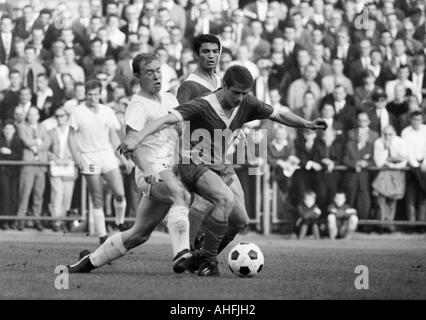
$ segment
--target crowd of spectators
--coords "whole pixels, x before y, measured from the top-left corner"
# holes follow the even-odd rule
[[[325,118],[330,129],[324,132],[289,129],[266,121],[251,122],[247,127],[247,139],[268,140],[268,163],[271,167],[272,177],[278,184],[278,217],[287,221],[298,221],[298,213],[307,196],[315,199],[320,221],[331,221],[336,195],[343,196],[347,206],[356,210],[358,219],[394,220],[400,206],[403,220],[426,221],[426,127],[426,80],[425,73],[426,33],[425,0],[285,0],[281,1],[209,0],[101,0],[80,1],[77,12],[71,11],[68,2],[57,2],[54,7],[44,5],[42,0],[12,2],[8,0],[0,0],[0,117],[1,123],[0,160],[50,161],[56,164],[72,164],[65,141],[68,115],[85,98],[83,82],[95,78],[103,84],[102,102],[113,109],[121,123],[131,96],[139,91],[139,83],[133,79],[131,64],[134,57],[140,52],[153,52],[159,57],[163,77],[162,90],[175,93],[183,79],[196,68],[191,46],[193,37],[204,32],[218,35],[223,46],[217,72],[220,77],[230,65],[239,64],[248,68],[255,80],[253,92],[258,98],[274,106],[280,105],[308,119]],[[71,192],[78,175],[71,171],[59,173],[42,166],[0,166],[0,215],[24,215],[29,211],[36,216],[47,210],[52,216],[60,216],[72,206]],[[23,224],[0,220],[0,228],[24,228]],[[242,182],[247,194],[253,191],[252,180],[242,176]],[[264,138],[255,133],[264,128],[270,129]],[[135,203],[138,192],[126,192],[134,198],[126,202]],[[253,197],[247,196],[248,211],[253,207]],[[131,181],[131,171],[125,170],[122,177]],[[393,169],[382,171],[365,170],[372,167]],[[42,224],[36,221],[35,228],[42,229]],[[340,166],[346,166],[348,170],[338,170]]]

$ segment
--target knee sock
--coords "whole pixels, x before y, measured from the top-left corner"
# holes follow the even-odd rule
[[[105,223],[105,216],[102,208],[96,209],[97,208],[93,208],[93,217],[95,230],[96,234],[100,237],[106,236],[107,235]]]
[[[224,237],[227,230],[228,224],[228,220],[224,221],[218,220],[211,215],[210,215],[205,218],[204,223],[205,236],[204,249],[210,253],[212,260],[216,260],[218,252],[219,245],[220,245]]]
[[[123,224],[124,222],[125,217],[126,205],[127,205],[126,200],[124,196],[118,196],[114,197],[113,203],[115,211],[115,221],[117,225]]]
[[[111,236],[99,247],[95,251],[95,252],[90,255],[89,259],[93,266],[98,268],[124,255],[127,251],[124,246],[122,239],[122,233],[118,233]]]
[[[212,203],[195,193],[192,192],[193,200],[189,209],[189,213],[190,231],[189,235],[190,239],[190,245],[193,246],[195,239],[197,235],[198,231],[202,229],[202,224],[206,216],[211,212],[214,207]]]
[[[174,257],[181,251],[190,248],[189,241],[189,228],[188,211],[189,209],[185,206],[172,206],[169,211],[167,219],[167,225],[170,235],[173,252]]]
[[[224,250],[229,243],[233,241],[233,240],[239,232],[245,228],[245,226],[244,226],[241,228],[236,227],[232,226],[229,226],[219,246],[218,250],[218,254]]]

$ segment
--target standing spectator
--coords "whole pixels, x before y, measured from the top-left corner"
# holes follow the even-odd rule
[[[397,77],[395,80],[388,81],[385,86],[386,96],[387,94],[388,101],[392,101],[394,99],[395,95],[395,88],[398,84],[402,84],[407,92],[411,93],[415,93],[416,89],[414,85],[414,83],[409,80],[409,74],[410,76],[409,67],[406,65],[402,65],[398,68]]]
[[[25,48],[25,60],[23,63],[19,63],[13,68],[19,71],[23,78],[23,86],[29,87],[32,93],[36,91],[37,85],[37,76],[42,73],[46,73],[45,69],[38,60],[36,54],[35,48],[28,44]]]
[[[411,81],[414,85],[414,90],[412,93],[417,96],[418,101],[423,101],[421,100],[426,99],[426,87],[425,64],[425,56],[423,55],[419,55],[414,59],[413,66],[413,70],[409,77],[409,81]]]
[[[57,121],[57,127],[49,131],[50,139],[49,151],[48,158],[51,163],[50,178],[49,178],[51,190],[51,209],[52,217],[59,218],[63,218],[66,216],[66,212],[70,209],[76,175],[75,166],[67,143],[69,132],[69,126],[68,115],[66,112],[65,108],[60,108],[55,111],[55,117]],[[64,225],[61,221],[55,221],[53,225],[53,231],[65,230]],[[64,169],[67,169],[65,173]]]
[[[284,72],[284,75],[280,84],[280,91],[283,96],[285,96],[290,85],[294,81],[302,77],[303,74],[306,67],[311,61],[311,57],[308,51],[304,49],[299,49],[296,55],[296,64],[293,59],[285,60],[284,66],[287,72]]]
[[[357,127],[348,131],[347,136],[347,140],[354,141],[358,141],[360,136],[366,136],[367,142],[374,144],[375,141],[379,136],[377,132],[372,130],[369,126],[370,124],[370,120],[366,111],[360,111],[357,115]]]
[[[385,83],[391,79],[395,78],[394,77],[391,70],[384,64],[383,63],[383,58],[382,54],[379,49],[373,49],[370,54],[371,58],[371,63],[369,69],[369,70],[373,72],[373,73],[376,78],[376,85],[383,88],[385,87]]]
[[[404,127],[402,126],[406,124],[405,114],[406,115],[408,111],[408,105],[405,86],[400,83],[395,86],[394,90],[395,94],[394,95],[394,99],[385,106],[387,110],[395,119],[393,124],[399,134]]]
[[[271,48],[269,42],[262,38],[263,31],[263,27],[262,23],[258,20],[253,20],[250,24],[251,36],[250,34],[251,40],[251,47],[252,57],[252,61],[256,61],[260,58],[269,56]],[[248,37],[245,39],[248,40]]]
[[[250,72],[254,80],[259,76],[259,70],[255,63],[254,63],[249,59],[250,53],[248,47],[244,45],[243,45],[238,48],[237,56],[237,60],[233,61],[231,65],[240,65],[246,67]]]
[[[25,50],[26,44],[25,40],[24,40],[20,38],[16,38],[14,42],[14,55],[9,57],[8,63],[7,64],[10,70],[14,70],[16,65],[25,63]]]
[[[356,88],[355,89],[354,95],[355,107],[359,110],[365,109],[367,107],[372,104],[372,93],[380,88],[376,85],[376,78],[374,74],[371,70],[368,70],[359,76],[362,78],[362,85]]]
[[[315,190],[317,194],[317,202],[319,207],[324,214],[326,214],[327,205],[330,203],[336,194],[340,179],[340,172],[333,169],[338,165],[341,165],[343,148],[341,139],[339,139],[334,129],[329,127],[316,142],[317,145],[314,152],[313,161],[320,164],[322,166],[322,170],[315,173]]]
[[[13,22],[11,17],[7,15],[1,16],[0,27],[0,62],[3,64],[8,64],[10,59],[15,55],[15,44],[16,36],[13,32]]]
[[[359,87],[362,83],[362,74],[369,69],[371,61],[370,55],[371,49],[371,44],[368,39],[364,39],[359,43],[360,53],[360,57],[356,60],[351,63],[349,69],[349,78],[352,79],[354,87]]]
[[[111,43],[113,48],[117,48],[125,46],[126,36],[119,28],[120,26],[120,19],[117,15],[113,14],[107,16],[106,21],[106,26],[108,35],[108,39]]]
[[[253,87],[253,92],[256,97],[267,104],[271,104],[270,93],[270,88],[269,83],[270,81],[269,76],[272,65],[268,58],[262,58],[258,60],[257,64],[259,71],[259,75],[255,81]]]
[[[173,24],[179,28],[183,35],[186,29],[186,14],[185,10],[181,6],[177,4],[172,0],[161,0],[161,7],[166,8],[170,13],[174,13],[170,16],[170,18],[173,22]],[[199,7],[200,9],[201,12],[201,3]],[[209,5],[206,2],[207,6]]]
[[[139,28],[139,16],[135,6],[133,5],[127,5],[124,10],[125,17],[126,21],[126,24],[121,27],[120,26],[120,31],[124,33],[126,36],[126,40],[128,40],[129,34],[132,33],[137,33]]]
[[[76,60],[76,56],[75,49],[71,47],[67,47],[64,51],[64,55],[66,66],[64,72],[70,74],[76,82],[85,82],[85,74],[83,68],[79,65],[77,64]]]
[[[268,1],[266,0],[257,0],[253,2],[246,5],[243,9],[244,11],[250,18],[259,20],[260,21],[265,21],[267,12],[268,10]]]
[[[356,126],[356,108],[350,103],[350,99],[347,94],[345,87],[342,85],[337,85],[334,90],[333,94],[327,96],[323,99],[323,103],[333,104],[335,111],[334,119],[342,123],[344,131],[348,131]]]
[[[385,29],[381,31],[379,45],[379,49],[381,52],[383,56],[383,60],[388,63],[392,61],[393,59],[393,53],[392,44],[393,40],[390,31],[386,29]]]
[[[398,75],[397,74],[398,71],[401,66],[411,66],[412,58],[407,55],[406,52],[406,47],[403,39],[396,39],[393,43],[393,55],[392,60],[387,62],[387,67],[388,65],[394,75]]]
[[[357,141],[349,140],[347,141],[344,149],[343,158],[343,163],[347,168],[342,177],[341,184],[348,198],[348,205],[355,208],[357,211],[360,219],[368,219],[370,215],[371,200],[370,195],[370,173],[367,169],[372,164],[373,158],[373,144],[368,141],[368,135],[362,132],[357,137]]]
[[[0,215],[15,215],[17,210],[18,188],[20,166],[0,166]],[[16,128],[13,122],[5,122],[3,125],[0,137],[0,160],[22,160],[22,143],[17,134],[16,133]],[[0,220],[0,229],[4,230],[10,228],[15,229],[15,221]]]
[[[246,25],[244,13],[241,9],[237,9],[233,11],[231,20],[232,22],[232,27],[233,33],[232,37],[237,46],[241,46],[242,40],[246,38],[249,33],[249,30]]]
[[[36,92],[32,95],[32,105],[36,106],[39,110],[40,114],[40,120],[42,121],[46,119],[52,115],[51,112],[53,92],[49,85],[48,78],[45,73],[42,73],[37,76],[37,88]]]
[[[8,118],[13,118],[14,107],[19,104],[19,98],[20,90],[22,86],[22,78],[20,72],[16,70],[10,70],[9,77],[10,87],[0,93],[0,121],[4,121]]]
[[[373,192],[377,197],[377,202],[379,209],[379,214],[378,216],[381,221],[386,221],[393,222],[396,211],[396,201],[404,197],[406,183],[405,176],[405,172],[400,170],[384,171],[380,171],[372,184]],[[385,128],[381,137],[374,142],[374,161],[377,167],[382,168],[402,169],[406,167],[407,163],[407,151],[404,140],[397,136],[394,127],[390,125]],[[387,228],[390,232],[394,230],[394,226],[390,226]]]
[[[44,34],[44,30],[40,28],[32,29],[31,36],[32,41],[28,44],[30,44],[34,47],[36,52],[36,56],[41,64],[46,68],[47,61],[50,59],[51,54],[48,50],[43,47],[43,41],[45,36]]]
[[[426,221],[426,190],[424,187],[426,163],[426,126],[423,122],[423,114],[419,111],[415,111],[410,114],[410,125],[403,130],[401,136],[406,146],[407,152],[408,163],[410,170],[407,175],[406,206],[408,221]]]
[[[287,103],[290,109],[293,110],[302,106],[303,104],[303,99],[305,92],[310,91],[313,93],[317,100],[317,103],[321,93],[321,89],[319,85],[314,81],[317,76],[317,72],[315,66],[309,63],[304,69],[302,78],[296,80],[291,83],[288,89],[287,94]]]
[[[404,40],[404,41],[406,45],[406,51],[408,55],[413,56],[417,54],[422,52],[423,47],[422,42],[414,38],[413,37],[415,32],[415,28],[413,23],[410,18],[406,18],[403,22],[403,29],[400,33],[399,37]]]
[[[333,203],[329,205],[327,211],[328,215],[327,217],[329,236],[332,239],[338,238],[342,239],[347,238],[350,234],[356,230],[358,222],[357,212],[356,209],[350,207],[346,202],[346,196],[344,192],[337,192],[333,199]]]
[[[321,214],[321,210],[319,208],[316,204],[316,194],[312,191],[308,191],[304,193],[303,202],[297,206],[297,211],[299,218],[296,224],[300,228],[299,235],[299,239],[304,239],[308,232],[310,228],[311,229],[315,239],[320,239],[320,236],[318,224],[318,219]]]
[[[319,113],[317,108],[316,99],[315,95],[310,91],[306,91],[304,94],[303,98],[303,102],[302,106],[294,110],[293,112],[298,115],[306,119],[311,120],[315,119],[319,117]],[[333,114],[331,117],[331,123],[333,122],[334,110],[335,109],[331,106],[333,110]],[[329,128],[330,126],[331,128],[330,122],[327,122]],[[302,134],[302,130],[299,129],[298,132]]]
[[[324,77],[321,81],[323,91],[323,95],[331,93],[335,90],[336,86],[340,85],[344,87],[347,94],[352,95],[354,91],[353,92],[353,88],[352,81],[344,75],[343,70],[344,72],[344,66],[343,61],[339,58],[333,58],[331,66],[332,70],[332,74]]]
[[[286,62],[286,64],[291,65],[291,64],[296,62],[296,60],[297,54],[299,50],[303,49],[303,45],[302,47],[299,43],[296,43],[296,33],[295,26],[294,24],[289,22],[285,25],[284,30],[284,59]]]
[[[30,5],[26,5],[23,9],[23,17],[16,19],[15,24],[14,32],[19,38],[26,39],[30,37],[32,28],[35,21],[37,17],[34,13],[34,8]]]
[[[37,217],[41,215],[43,196],[45,185],[45,175],[47,168],[40,166],[29,166],[22,166],[19,182],[19,194],[18,217],[26,216],[30,197],[32,193],[32,214]],[[24,161],[47,161],[47,151],[50,144],[50,139],[48,133],[39,122],[39,110],[35,107],[31,107],[28,113],[27,122],[18,128],[18,134],[24,145],[23,158]],[[43,230],[42,224],[36,220],[34,224],[38,231]],[[24,230],[24,221],[19,221],[18,230]]]
[[[263,25],[264,29],[263,35],[262,37],[270,43],[271,43],[274,37],[280,35],[281,33],[279,27],[279,20],[275,11],[269,9],[267,13],[266,12],[266,17],[265,21]]]
[[[313,64],[316,68],[318,75],[320,79],[324,78],[324,77],[332,74],[332,72],[331,65],[327,62],[325,60],[325,48],[323,44],[321,43],[316,43],[318,44],[313,44],[312,51],[312,57],[311,64]]]
[[[340,27],[337,33],[337,37],[336,44],[332,52],[332,56],[342,60],[344,68],[344,74],[349,76],[349,67],[351,63],[357,59],[359,54],[356,46],[351,44],[350,39],[349,30],[345,27]]]
[[[32,104],[32,96],[31,91],[28,87],[24,87],[22,88],[21,88],[19,96],[19,102],[18,106],[20,106],[23,108],[25,116],[27,116],[30,109],[33,105]]]
[[[387,98],[386,93],[381,89],[379,89],[372,94],[373,105],[374,103],[373,108],[367,109],[367,113],[369,117],[370,121],[370,128],[374,131],[381,135],[382,131],[389,125],[396,125],[397,121],[396,117],[392,114],[388,112],[386,108],[387,102]]]
[[[151,38],[153,42],[154,47],[156,48],[159,46],[161,38],[169,36],[169,32],[168,30],[169,24],[171,21],[170,16],[170,12],[166,9],[168,8],[160,8],[158,11],[157,16],[155,20],[155,25],[152,26],[150,30],[151,32]]]

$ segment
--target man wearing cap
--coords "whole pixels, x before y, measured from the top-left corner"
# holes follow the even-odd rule
[[[425,59],[424,55],[419,55],[415,57],[413,65],[413,70],[409,77],[409,80],[413,83],[414,87],[414,89],[413,93],[417,98],[420,103],[426,95],[426,79],[424,71],[425,71]]]

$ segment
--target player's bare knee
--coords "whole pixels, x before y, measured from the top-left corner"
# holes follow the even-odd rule
[[[234,203],[234,197],[231,191],[228,193],[224,192],[219,195],[214,198],[216,199],[213,199],[214,205],[223,209],[224,211],[229,212],[233,209]]]
[[[102,209],[103,207],[103,200],[102,196],[97,196],[92,198],[93,207],[96,209]]]
[[[124,195],[116,194],[118,195],[114,195],[114,200],[116,200],[116,201],[121,203],[125,201],[125,197]]]

